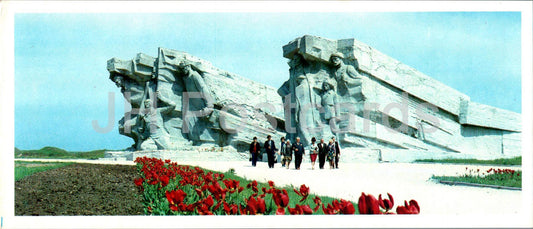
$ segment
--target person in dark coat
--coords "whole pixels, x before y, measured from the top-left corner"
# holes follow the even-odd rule
[[[340,157],[340,149],[339,144],[336,140],[335,137],[332,137],[333,142],[334,140],[335,148],[335,168],[338,169],[338,164]]]
[[[330,139],[327,148],[327,161],[329,162],[330,168],[331,169],[335,168],[334,167],[335,156],[333,155],[337,154],[335,152],[335,144],[333,139]]]
[[[322,169],[324,168],[325,161],[327,152],[328,152],[327,144],[325,143],[323,137],[318,145],[319,156],[318,154],[319,160],[319,168]]]
[[[284,154],[286,148],[285,145],[285,137],[281,137],[280,142],[281,140],[280,151],[278,153],[279,156],[278,157],[279,160],[277,160],[281,163],[282,167],[285,167]]]
[[[260,152],[260,145],[257,141],[257,137],[255,137],[254,136],[253,141],[250,145],[250,149],[249,150],[252,156],[252,166],[255,167],[256,165],[258,155]]]
[[[293,143],[292,147],[295,157],[295,167],[298,171],[300,169],[301,161],[302,163],[302,158],[305,153],[304,147],[302,143],[301,144],[300,139],[298,136],[295,143]]]
[[[275,153],[277,150],[277,148],[275,146],[275,142],[272,140],[270,135],[267,136],[267,141],[265,141],[264,146],[268,159],[268,164],[269,168],[274,168],[275,154]]]
[[[281,152],[283,152],[283,163],[285,163],[285,166],[288,170],[289,168],[289,166],[292,159],[292,146],[290,142],[291,141],[287,139],[287,140],[285,143]]]

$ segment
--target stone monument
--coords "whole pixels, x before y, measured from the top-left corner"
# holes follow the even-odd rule
[[[521,155],[521,118],[520,114],[470,101],[469,97],[378,51],[369,46],[354,39],[331,40],[319,37],[307,35],[296,39],[283,46],[283,56],[289,59],[289,78],[278,90],[278,94],[283,97],[286,123],[295,130],[291,137],[300,136],[306,144],[312,136],[328,139],[332,136],[337,136],[344,148],[364,148],[382,151],[393,150],[397,152],[405,150],[435,153],[439,152],[462,153],[479,156],[488,155],[499,157]]]
[[[248,146],[254,136],[264,140],[268,134],[278,139],[286,134],[280,128],[283,123],[283,111],[281,99],[276,93],[275,89],[219,69],[204,61],[187,53],[163,48],[159,48],[156,58],[141,53],[131,60],[121,60],[114,57],[108,61],[107,68],[110,73],[110,79],[120,88],[123,95],[132,108],[119,122],[119,132],[133,139],[134,143],[129,150],[181,150],[205,144],[226,147],[231,147],[244,151]]]
[[[196,146],[212,145],[232,148],[239,152],[245,152],[254,136],[264,140],[270,134],[274,140],[284,136],[292,141],[299,136],[304,144],[308,145],[312,137],[323,138],[327,141],[334,136],[339,140],[343,153],[343,161],[358,160],[357,156],[370,152],[372,160],[407,161],[422,158],[452,157],[487,158],[509,157],[521,155],[521,114],[473,102],[468,96],[354,39],[334,40],[307,35],[296,39],[283,46],[283,56],[288,59],[289,70],[288,79],[276,90],[270,87],[214,67],[208,62],[183,52],[163,48],[159,48],[157,58],[140,53],[133,60],[110,59],[107,64],[110,79],[117,85],[132,108],[119,122],[119,132],[133,139],[132,151],[172,150],[181,152],[190,150]]]

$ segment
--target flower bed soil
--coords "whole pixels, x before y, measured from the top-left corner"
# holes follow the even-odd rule
[[[143,215],[142,197],[139,191],[133,182],[137,174],[135,166],[117,165],[82,164],[73,164],[68,166],[34,174],[15,182],[15,215]]]

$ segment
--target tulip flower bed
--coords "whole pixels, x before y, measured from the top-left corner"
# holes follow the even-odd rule
[[[150,215],[255,215],[338,214],[393,214],[394,201],[392,195],[388,194],[388,199],[382,199],[381,194],[377,200],[373,195],[363,193],[359,199],[359,205],[349,201],[310,194],[310,188],[303,184],[298,188],[289,187],[281,188],[276,187],[273,182],[263,183],[252,181],[236,176],[231,172],[219,173],[192,166],[178,164],[169,160],[164,161],[156,158],[143,157],[135,160],[140,177],[134,180],[136,186],[140,188],[143,194],[144,213]],[[398,206],[396,210],[397,214],[417,214],[421,211],[416,200],[404,201],[404,206]]]
[[[469,170],[467,166],[465,169],[467,173],[461,176],[433,176],[433,178],[438,180],[445,181],[461,182],[482,184],[503,186],[510,187],[521,187],[521,170],[501,169],[491,168],[485,171],[478,169],[470,169]]]

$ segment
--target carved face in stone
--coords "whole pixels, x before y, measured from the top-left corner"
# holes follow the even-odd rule
[[[334,66],[338,67],[341,66],[342,62],[342,59],[340,57],[336,56],[332,56],[331,59],[332,62]]]
[[[323,85],[323,90],[326,92],[332,89],[332,85],[330,83],[326,82],[324,82]]]
[[[144,105],[146,109],[150,109],[151,107],[151,100],[148,99],[144,101]]]
[[[183,73],[187,76],[188,76],[191,70],[191,66],[189,65],[185,65],[183,68]]]
[[[124,81],[123,76],[118,75],[114,77],[114,81],[116,85],[116,86],[120,88],[124,86]]]

